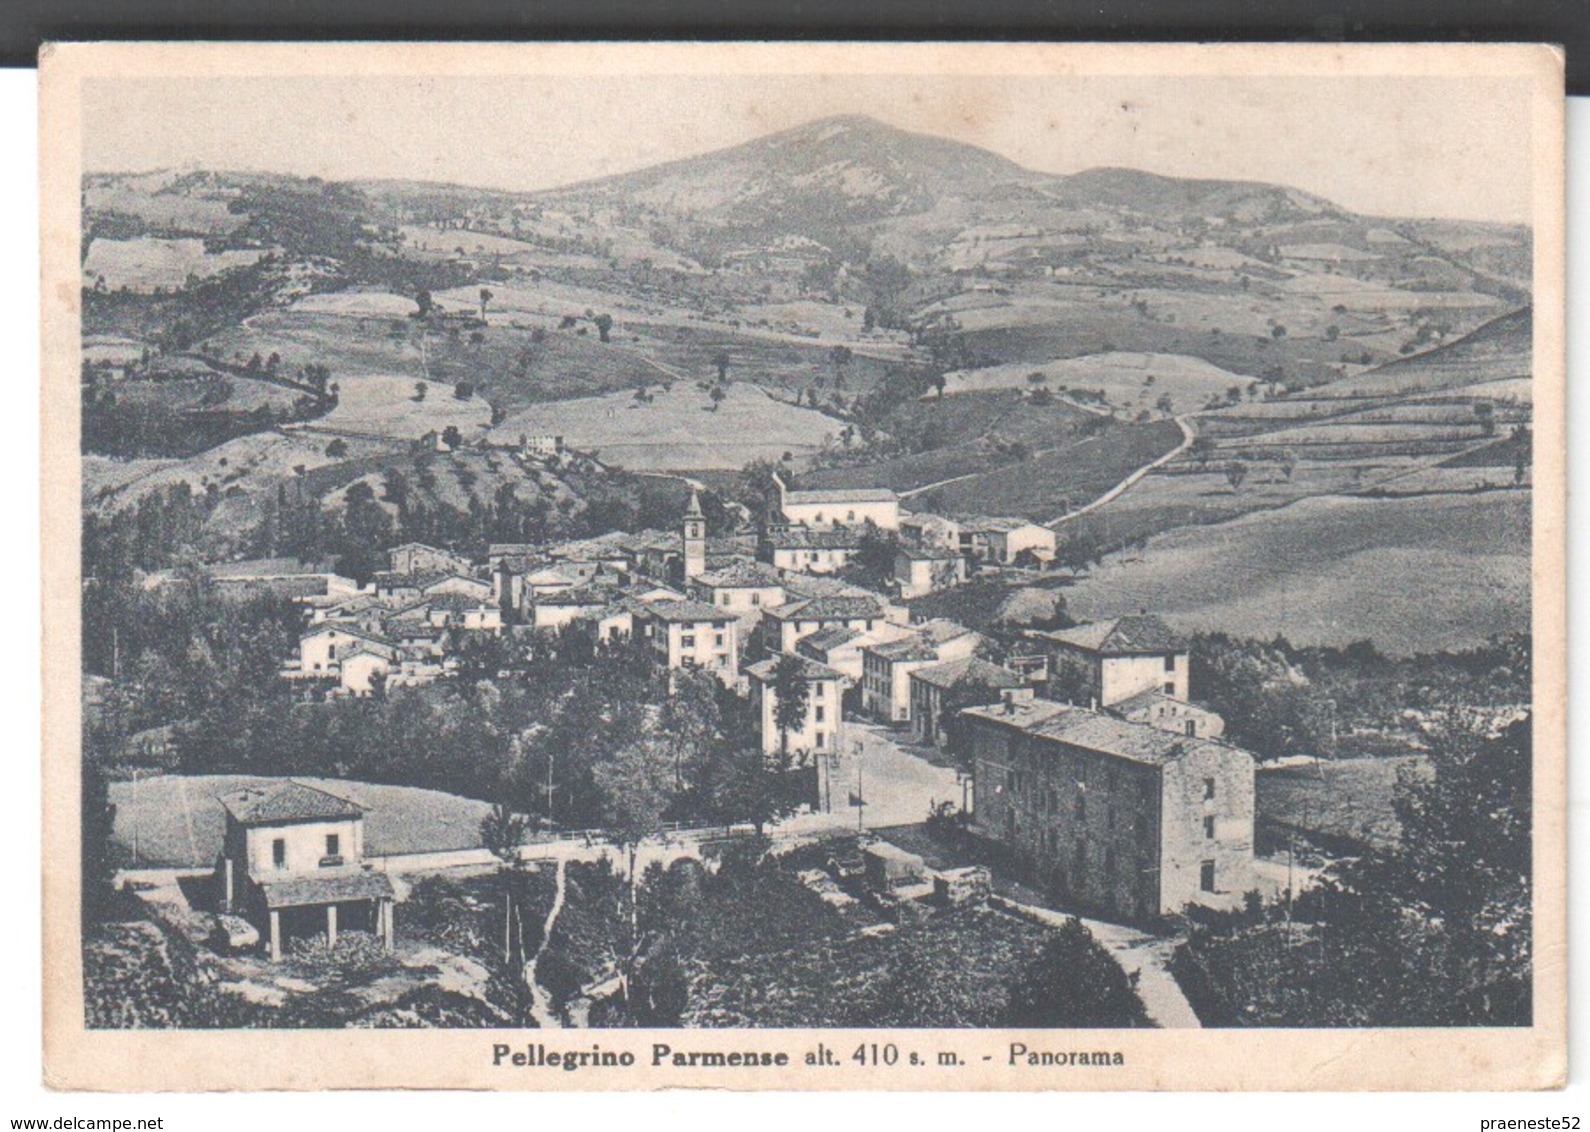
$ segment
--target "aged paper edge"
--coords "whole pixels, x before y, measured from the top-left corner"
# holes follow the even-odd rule
[[[716,1089],[881,1090],[1283,1090],[1536,1089],[1561,1087],[1566,1081],[1566,743],[1564,145],[1563,57],[1560,49],[1539,45],[1133,45],[744,43],[682,44],[334,44],[96,43],[47,45],[41,52],[43,739],[43,903],[45,1084],[57,1089],[138,1091],[369,1088],[580,1090]],[[670,1030],[542,1034],[536,1031],[92,1031],[84,1029],[79,937],[80,555],[78,195],[81,173],[81,82],[90,77],[270,75],[525,74],[945,74],[1517,77],[1533,84],[1535,471],[1533,549],[1534,695],[1534,1025],[1517,1029],[1100,1031]],[[895,1042],[902,1051],[959,1051],[966,1068],[803,1070],[800,1056],[821,1044],[846,1052],[862,1042]],[[492,1067],[492,1047],[540,1041],[552,1048],[633,1051],[635,1068],[554,1072]],[[693,1050],[788,1052],[792,1069],[651,1069],[652,1043]],[[1005,1065],[1012,1040],[1040,1049],[1123,1051],[1121,1068],[1029,1069]]]

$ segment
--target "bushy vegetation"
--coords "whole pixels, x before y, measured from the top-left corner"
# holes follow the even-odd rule
[[[1456,732],[1432,748],[1433,778],[1401,780],[1394,801],[1403,834],[1398,848],[1369,850],[1331,866],[1318,889],[1306,892],[1290,905],[1250,903],[1245,910],[1227,913],[1198,912],[1175,958],[1175,972],[1206,1026],[1516,1026],[1529,1024],[1532,1015],[1531,728],[1526,719],[1489,742]]]

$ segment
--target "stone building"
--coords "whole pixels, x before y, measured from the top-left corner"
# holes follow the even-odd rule
[[[1178,912],[1189,903],[1231,909],[1254,887],[1254,759],[1247,751],[1215,740],[1191,738],[1086,708],[1029,697],[1020,690],[1009,692],[1000,704],[963,711],[976,786],[975,827],[984,835],[1005,845],[1063,900],[1104,914],[1135,921]]]

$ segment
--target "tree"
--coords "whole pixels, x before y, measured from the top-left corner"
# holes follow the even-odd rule
[[[1298,463],[1298,456],[1292,449],[1283,449],[1278,458],[1278,463],[1287,482],[1290,482]]]
[[[474,387],[472,383],[464,381],[458,381],[454,387],[454,395],[456,399],[466,401],[472,398],[474,391]]]
[[[463,445],[463,437],[457,426],[449,424],[443,431],[441,435],[442,442],[449,448],[455,449]]]
[[[329,442],[325,450],[325,454],[329,457],[335,459],[341,459],[346,457],[348,453],[348,445],[344,439],[338,437]]]
[[[720,350],[714,354],[712,361],[716,371],[719,384],[727,382],[727,373],[732,360],[726,351]]]
[[[605,830],[623,845],[628,863],[630,940],[626,953],[624,982],[626,998],[639,948],[639,896],[640,878],[637,861],[640,842],[661,832],[663,817],[673,796],[672,787],[674,779],[673,757],[664,738],[648,736],[623,744],[595,764],[591,775],[602,800]]]
[[[430,290],[421,288],[417,293],[416,298],[417,310],[411,317],[423,320],[431,314],[434,307],[434,302]]]
[[[1162,393],[1156,401],[1156,408],[1164,415],[1168,417],[1174,415],[1174,402],[1169,393]]]
[[[1150,1025],[1147,1013],[1125,972],[1076,917],[1069,917],[1010,985],[1002,1025],[1013,1027],[1096,1028],[1142,1028]]]
[[[711,408],[714,412],[718,411],[722,402],[726,399],[727,393],[722,385],[714,385],[709,392],[709,397],[712,403]]]
[[[511,811],[506,804],[498,802],[480,822],[481,843],[499,860],[499,869],[504,885],[504,922],[503,953],[505,962],[511,961],[513,902],[513,872],[520,865],[520,850],[526,839],[529,828],[528,818]]]
[[[479,305],[480,317],[483,324],[487,321],[487,313],[488,307],[494,296],[492,291],[487,288],[483,287],[479,289]]]
[[[614,320],[610,314],[603,313],[596,316],[593,321],[598,331],[600,341],[607,344],[610,340],[610,335]]]
[[[784,652],[775,664],[771,689],[775,698],[774,723],[779,735],[780,754],[786,761],[789,756],[789,738],[791,733],[804,728],[809,704],[810,688],[804,676],[805,665],[801,658]]]
[[[1238,491],[1248,475],[1248,465],[1241,461],[1233,461],[1228,463],[1224,469],[1224,474],[1233,491]]]
[[[1196,460],[1201,468],[1206,468],[1216,450],[1214,439],[1206,434],[1199,434],[1193,438],[1188,450],[1189,454]]]
[[[426,396],[428,387],[426,382],[422,381],[417,381],[414,387],[415,392],[413,399],[416,402],[423,402]]]

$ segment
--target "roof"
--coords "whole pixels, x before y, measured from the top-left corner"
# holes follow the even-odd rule
[[[443,593],[430,596],[427,603],[431,609],[455,612],[485,608],[494,608],[491,604],[490,599],[463,594],[451,593]]]
[[[745,671],[753,678],[765,682],[770,682],[775,679],[775,671],[785,657],[792,657],[800,663],[800,676],[807,681],[844,679],[844,674],[820,662],[794,654],[783,654],[779,657],[766,659],[748,667]]]
[[[897,556],[903,556],[914,561],[936,561],[953,560],[960,557],[958,551],[945,547],[930,547],[900,546],[897,550]]]
[[[987,532],[992,531],[1007,532],[1028,527],[1038,527],[1043,530],[1042,525],[1021,517],[980,516],[974,518],[963,520],[961,524],[962,529],[971,532]]]
[[[844,625],[835,625],[803,637],[798,643],[797,647],[813,651],[828,652],[845,645],[864,635],[864,631],[850,628]]]
[[[765,563],[737,560],[722,568],[708,571],[698,575],[692,580],[698,584],[713,588],[767,588],[783,585],[783,576],[778,570]]]
[[[793,527],[786,530],[772,532],[767,536],[772,547],[784,549],[853,549],[860,545],[862,533],[852,528],[820,529]]]
[[[765,615],[779,621],[810,620],[874,620],[884,617],[883,605],[876,597],[836,596],[814,597],[764,609]]]
[[[363,817],[365,807],[341,796],[294,780],[263,787],[249,787],[221,796],[220,801],[228,813],[241,823],[247,825],[342,819]]]
[[[1161,704],[1173,705],[1182,714],[1218,718],[1218,714],[1201,705],[1166,695],[1157,688],[1150,687],[1111,704],[1107,709],[1113,713],[1125,717],[1138,712],[1146,712]]]
[[[427,590],[434,586],[450,581],[459,580],[469,583],[473,586],[488,588],[492,588],[492,583],[488,580],[457,572],[436,575],[424,583],[422,588]]]
[[[836,578],[796,573],[784,577],[784,587],[791,600],[828,596],[840,596],[880,598],[874,591]]]
[[[624,592],[617,587],[595,582],[536,596],[534,604],[552,606],[601,606],[615,602]]]
[[[692,488],[689,502],[683,518],[692,519],[690,518],[700,519],[705,517],[700,504],[698,489]]]
[[[1107,655],[1154,654],[1187,650],[1185,642],[1158,616],[1144,614],[1085,624],[1069,629],[1041,634],[1047,639]]]
[[[294,577],[304,575],[321,575],[334,573],[330,563],[307,563],[293,557],[277,557],[213,564],[205,566],[205,570],[214,580],[278,577]]]
[[[736,620],[735,614],[702,602],[690,600],[664,600],[645,604],[643,608],[646,613],[660,620],[670,622],[705,622],[722,623]]]
[[[301,641],[317,636],[333,632],[381,645],[391,646],[394,642],[386,636],[365,630],[342,621],[329,620],[309,625],[300,636]]]
[[[1144,723],[1129,722],[1108,713],[1040,699],[965,709],[962,714],[1009,728],[1034,736],[1146,765],[1162,766],[1199,751],[1212,749],[1245,753],[1242,749],[1216,740],[1188,737]]]
[[[963,682],[982,683],[995,688],[1019,687],[1023,684],[1020,677],[1001,666],[973,657],[937,664],[912,672],[909,678],[943,689],[949,689]]]
[[[784,504],[806,505],[885,502],[898,502],[898,493],[886,488],[831,489],[787,490],[783,493]]]
[[[268,908],[275,908],[325,904],[349,900],[390,899],[395,896],[392,884],[385,873],[359,869],[355,871],[330,870],[277,881],[267,881],[260,884]]]

